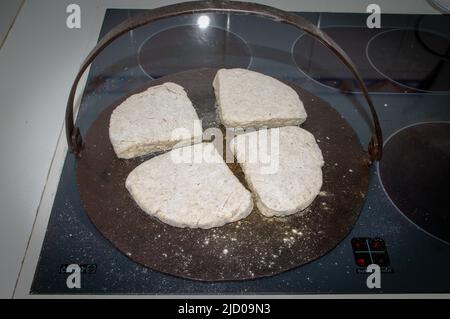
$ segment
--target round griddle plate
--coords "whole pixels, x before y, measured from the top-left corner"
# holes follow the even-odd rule
[[[186,278],[209,281],[240,280],[274,275],[312,261],[322,256],[338,245],[351,230],[358,217],[367,194],[369,174],[367,154],[363,150],[355,133],[346,121],[331,107],[321,99],[290,83],[304,103],[309,118],[302,127],[310,131],[319,142],[325,160],[322,191],[310,207],[301,213],[282,218],[265,218],[255,209],[246,219],[214,229],[185,229],[169,226],[148,215],[137,206],[125,187],[125,179],[133,169],[151,156],[129,160],[117,159],[109,140],[108,130],[111,113],[125,98],[112,105],[101,114],[88,131],[82,156],[78,164],[77,175],[80,194],[90,218],[101,233],[132,260],[158,271]],[[217,69],[200,69],[170,75],[156,80],[133,94],[155,85],[170,81],[183,86],[194,105],[200,118],[204,120],[203,127],[219,126],[212,83]],[[238,165],[229,165],[242,182],[243,176]]]
[[[401,212],[411,221],[421,229],[445,242],[450,243],[450,216],[449,212],[450,202],[450,123],[438,122],[413,125],[399,131],[386,141],[383,158],[379,165],[381,182],[390,198]]]

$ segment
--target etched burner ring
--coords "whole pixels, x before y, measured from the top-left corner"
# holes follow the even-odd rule
[[[374,69],[383,76],[395,83],[409,89],[427,92],[450,93],[450,38],[433,31],[412,29],[391,29],[377,34],[367,43],[366,52],[367,58]]]
[[[361,88],[348,68],[334,59],[333,52],[319,41],[306,33],[302,33],[294,42],[291,48],[291,57],[298,71],[315,83],[329,89],[336,90],[345,93],[361,93]],[[387,79],[379,74],[370,64],[366,56],[366,45],[372,37],[380,31],[376,29],[370,29],[359,26],[326,26],[321,28],[342,46],[345,51],[349,54],[359,69],[366,85],[370,92],[386,92],[403,93],[405,88]]]
[[[386,141],[383,151],[383,157],[378,166],[380,180],[385,192],[396,208],[410,221],[420,229],[433,237],[445,242],[450,243],[450,157],[450,122],[430,122],[416,124],[403,128],[395,133]]]
[[[206,67],[211,68],[249,68],[252,61],[252,54],[249,46],[244,39],[231,31],[212,26],[202,27],[198,25],[180,25],[162,30],[154,34],[142,42],[138,50],[138,62],[141,69],[146,75],[152,78],[158,78],[167,75],[179,72]]]

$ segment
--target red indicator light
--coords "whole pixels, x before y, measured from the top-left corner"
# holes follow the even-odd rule
[[[366,263],[364,258],[358,258],[357,260],[357,264],[362,267],[365,266]]]

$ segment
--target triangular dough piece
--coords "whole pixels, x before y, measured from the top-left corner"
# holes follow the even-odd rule
[[[212,143],[202,143],[191,146],[176,149],[148,160],[134,169],[126,179],[126,187],[142,210],[168,224],[177,227],[202,228],[206,229],[219,226],[242,219],[249,215],[253,208],[253,203],[251,194],[238,180],[233,174],[217,151]],[[180,153],[192,160],[180,162]]]
[[[202,132],[198,117],[194,108],[182,86],[168,82],[161,85],[148,88],[143,92],[130,96],[113,111],[110,119],[109,130],[110,140],[116,154],[119,158],[127,159],[158,151],[168,150],[175,146],[183,146],[191,144],[191,138],[200,143]],[[194,130],[195,122],[199,128]],[[179,136],[175,130],[181,133]]]
[[[262,214],[269,217],[274,216],[286,216],[303,210],[311,204],[320,191],[322,184],[322,167],[324,163],[321,151],[318,146],[313,135],[307,131],[295,126],[284,127],[266,130],[267,138],[261,135],[261,131],[256,131],[236,136],[230,143],[232,151],[242,168],[249,186],[253,192],[256,199],[256,204]],[[265,154],[272,156],[269,161],[261,155]],[[257,148],[258,150],[257,157],[250,155]],[[273,134],[272,130],[279,130],[279,135]]]
[[[257,72],[237,68],[235,69],[220,69],[217,73],[214,80],[213,85],[219,110],[219,114],[223,124],[227,127],[239,127],[243,128],[252,127],[256,128],[263,127],[274,127],[294,125],[298,125],[302,123],[306,120],[307,115],[302,102],[297,94],[292,88],[276,79]]]

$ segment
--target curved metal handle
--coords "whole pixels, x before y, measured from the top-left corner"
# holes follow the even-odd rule
[[[75,93],[79,82],[83,74],[88,67],[99,53],[118,37],[130,31],[139,27],[158,20],[185,14],[216,12],[244,14],[248,14],[262,17],[290,25],[302,30],[316,38],[332,51],[348,68],[356,79],[360,86],[367,102],[369,106],[373,122],[373,132],[371,140],[368,147],[369,156],[372,161],[381,160],[383,139],[378,117],[372,101],[369,95],[368,90],[354,64],[344,51],[335,41],[314,25],[307,20],[299,16],[268,6],[252,3],[232,1],[233,2],[212,0],[213,1],[204,1],[186,2],[154,9],[135,17],[132,17],[113,28],[103,37],[85,59],[75,79],[71,89],[67,104],[65,120],[66,122],[66,134],[69,150],[79,156],[81,155],[83,143],[79,128],[74,126],[73,110]]]

